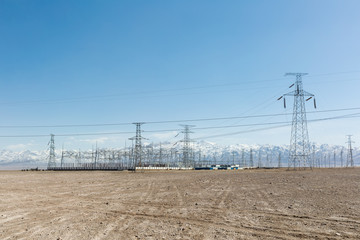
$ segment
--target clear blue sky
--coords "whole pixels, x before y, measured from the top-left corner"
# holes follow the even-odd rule
[[[50,1],[1,0],[0,5],[0,126],[110,123],[223,117],[291,112],[292,100],[288,100],[288,109],[284,110],[276,98],[289,90],[288,87],[295,79],[283,76],[285,72],[306,72],[310,75],[304,78],[304,88],[316,95],[319,111],[329,109],[359,107],[360,67],[360,1],[303,0],[199,1]],[[344,144],[346,134],[353,134],[355,142],[360,136],[358,118],[309,124],[310,140],[320,143]],[[247,143],[289,144],[290,127],[205,140],[225,144]],[[124,126],[73,128],[0,128],[0,135],[55,134],[135,131],[134,125]],[[56,137],[57,145],[64,143],[69,148],[90,148],[96,141],[103,146],[122,147],[126,139],[135,134],[104,136]],[[49,138],[0,138],[0,149],[45,149]],[[283,117],[194,123],[197,127],[218,126],[292,120],[290,116]],[[248,130],[249,127],[195,131],[193,138]],[[152,141],[175,141],[176,131],[167,133],[143,133]],[[179,129],[178,123],[145,125],[143,130],[170,129]],[[341,115],[347,112],[325,114],[308,114],[308,119]],[[307,103],[308,110],[313,111],[311,103]]]

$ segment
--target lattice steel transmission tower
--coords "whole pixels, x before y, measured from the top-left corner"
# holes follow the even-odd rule
[[[249,164],[251,168],[252,168],[254,164],[253,157],[253,150],[251,147],[250,152],[250,159]]]
[[[348,139],[348,149],[347,158],[346,167],[349,167],[349,165],[352,167],[354,167],[353,154],[352,143],[354,143],[351,139],[352,135],[347,135]]]
[[[49,146],[49,152],[48,167],[46,168],[50,169],[56,167],[56,163],[55,148],[55,143],[54,139],[55,135],[54,134],[50,134],[51,138],[48,144]]]
[[[245,152],[243,148],[242,151],[242,157],[241,155],[242,161],[242,166],[243,168],[247,166],[247,165],[245,157]]]
[[[279,152],[278,159],[278,168],[281,168],[281,152]]]
[[[135,137],[129,139],[134,140],[135,140],[135,146],[133,154],[133,165],[135,171],[136,169],[136,167],[141,166],[142,162],[142,139],[144,139],[141,134],[142,133],[141,126],[145,123],[139,122],[137,122],[132,124],[136,125],[136,133]]]
[[[261,153],[259,149],[258,162],[258,168],[262,168],[263,167],[262,164]]]
[[[285,76],[295,76],[297,81],[288,88],[294,87],[296,89],[293,91],[285,94],[277,100],[284,99],[284,108],[286,108],[286,103],[285,96],[294,96],[293,112],[292,125],[290,145],[290,152],[289,156],[288,167],[293,167],[295,168],[303,166],[303,167],[310,166],[311,168],[309,138],[308,134],[306,114],[305,105],[305,100],[306,102],[315,96],[314,95],[303,90],[302,76],[307,75],[307,73],[286,73]],[[316,102],[314,97],[314,109],[316,107]]]
[[[184,139],[180,141],[183,143],[183,150],[182,148],[183,154],[183,163],[182,161],[183,167],[190,167],[194,166],[194,162],[191,145],[192,139],[191,141],[190,134],[194,132],[189,131],[191,127],[194,127],[194,125],[180,125],[184,127],[184,129],[182,132],[184,135]]]
[[[316,149],[314,144],[312,147],[312,159],[311,163],[312,161],[312,166],[313,168],[318,167],[320,166],[317,166],[316,159]]]

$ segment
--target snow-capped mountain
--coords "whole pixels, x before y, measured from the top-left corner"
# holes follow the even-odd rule
[[[0,169],[19,169],[28,168],[39,167],[43,168],[46,167],[48,152],[44,151],[31,151],[29,150],[21,151],[3,150],[1,151],[0,152]]]

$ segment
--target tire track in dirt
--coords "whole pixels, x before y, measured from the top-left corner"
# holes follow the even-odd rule
[[[232,189],[231,188],[231,182],[232,181],[228,180],[226,185],[225,187],[220,193],[217,197],[217,199],[214,204],[215,207],[222,208],[224,207],[224,203],[226,199],[227,200]]]
[[[292,230],[285,228],[263,227],[252,226],[243,224],[237,225],[230,224],[216,223],[212,221],[207,220],[207,221],[185,217],[167,215],[163,215],[159,214],[155,215],[143,213],[134,213],[119,211],[112,211],[112,213],[117,214],[130,215],[136,217],[148,218],[152,220],[164,219],[167,220],[180,220],[184,222],[191,223],[195,225],[210,225],[214,228],[221,228],[229,231],[234,232],[241,234],[245,231],[253,236],[257,236],[262,238],[266,237],[280,239],[292,239],[305,238],[324,237],[332,239],[337,239],[333,235],[326,233],[322,232],[308,231],[305,232],[297,230],[296,229]]]
[[[269,220],[274,219],[274,221],[278,221],[280,219],[285,222],[292,221],[302,221],[313,222],[317,224],[323,224],[324,222],[328,222],[341,223],[342,225],[346,225],[350,227],[360,227],[360,222],[353,220],[345,219],[347,220],[338,219],[334,219],[324,218],[320,219],[309,216],[289,214],[279,213],[268,211],[246,210],[242,210],[242,213],[246,213],[250,215],[255,215],[269,218]],[[141,203],[133,202],[129,202],[125,201],[117,202],[117,204],[121,203],[121,205],[126,206],[131,206],[136,208],[140,207],[144,210],[149,209],[149,207],[155,207],[157,212],[163,211],[170,210],[174,209],[174,206],[183,207],[184,203],[183,197],[180,191],[177,186],[173,186],[176,190],[178,202],[177,204],[166,202],[162,202],[158,203],[154,202],[139,202]],[[202,206],[201,209],[203,212],[207,212],[216,210],[224,216],[224,206],[222,206],[221,202],[225,202],[229,197],[230,190],[226,197],[224,193],[218,206],[210,207]],[[46,209],[51,210],[51,206]],[[89,205],[92,201],[88,201]]]
[[[132,222],[128,220],[131,220],[135,217],[129,216],[128,215],[125,217],[120,217],[116,216],[115,221],[111,221],[106,227],[106,228],[100,231],[99,232],[93,239],[96,240],[108,239],[111,234],[116,230],[117,232],[121,232],[129,226],[128,222]]]
[[[153,183],[151,182],[152,183],[147,183],[147,185],[146,189],[141,195],[139,199],[140,202],[143,202],[144,201],[151,190],[152,186]]]
[[[174,187],[176,191],[178,203],[178,206],[182,207],[184,206],[184,202],[185,202],[183,197],[178,187],[179,186],[174,185]]]
[[[13,214],[2,214],[2,217],[0,217],[0,226],[5,226],[3,225],[11,222],[15,220],[21,219],[27,216],[29,214],[27,213],[20,214],[20,213],[16,215]],[[9,215],[9,217],[7,216]]]
[[[331,225],[335,224],[341,226],[339,227],[344,228],[344,230],[353,228],[354,229],[359,229],[360,227],[360,222],[355,221],[351,220],[329,219],[330,218],[316,218],[309,216],[305,216],[291,215],[279,213],[271,213],[264,211],[260,211],[262,212],[258,212],[258,215],[270,218],[271,219],[275,219],[272,221],[279,221],[279,218],[280,219],[285,222],[299,222],[307,224],[312,224],[320,226],[327,225]]]
[[[259,227],[253,226],[241,225],[241,227],[230,224],[220,224],[210,220],[204,221],[187,217],[183,217],[142,213],[138,213],[120,212],[128,217],[125,219],[121,219],[110,225],[107,228],[97,235],[98,239],[104,239],[112,233],[117,226],[131,226],[135,220],[133,219],[139,216],[151,219],[151,218],[156,219],[160,218],[167,219],[180,219],[183,221],[199,225],[204,225],[209,224],[215,228],[220,227],[233,232],[240,232],[234,228],[242,229],[248,231],[248,233],[250,228],[252,236],[269,237],[275,237],[281,239],[281,236],[287,235],[288,240],[290,235],[296,238],[304,237],[309,238],[317,236],[333,238],[333,235],[319,232],[310,231],[306,233],[296,230],[289,231],[288,229],[280,228],[273,226],[263,226]],[[279,220],[292,222],[297,221],[312,221],[318,224],[321,224],[327,221],[344,224],[346,224],[350,227],[358,228],[360,223],[356,220],[328,219],[329,218],[322,219],[314,218],[310,216],[300,216],[289,214],[275,213],[264,211],[244,211],[249,213],[261,216],[266,216],[275,221],[279,221]],[[47,221],[51,221],[57,217],[50,218],[46,214],[44,217],[37,218],[36,222],[42,226],[42,229],[33,229],[33,233],[30,235],[35,237],[42,232],[47,232],[51,231],[51,226],[40,224]],[[180,192],[176,187],[178,193],[180,194],[179,202],[180,207],[184,204]],[[16,234],[17,237],[24,236],[25,232],[21,231]],[[221,203],[225,200],[221,200],[218,209],[223,210]],[[160,207],[164,209],[164,205],[160,204],[153,204]],[[270,232],[271,234],[267,234],[259,233],[259,231]],[[127,205],[137,206],[136,202],[132,204],[124,203]],[[73,209],[74,210],[78,210],[75,205],[71,204]],[[72,213],[68,207],[67,211],[67,215]],[[78,201],[78,199],[72,199],[71,203]],[[45,209],[51,210],[51,205]],[[143,203],[144,207],[149,204]],[[355,237],[352,235],[347,235],[349,237]],[[65,206],[69,203],[65,202]],[[104,236],[103,232],[107,232]],[[17,220],[17,217],[12,220]],[[341,237],[345,237],[345,234]],[[223,190],[227,191],[228,189]]]
[[[147,202],[148,199],[153,195],[154,195],[155,187],[155,182],[152,182],[148,184],[148,187],[145,193],[145,194],[142,195],[140,199],[140,202]]]
[[[272,197],[271,193],[270,195],[267,189],[260,189],[256,190],[256,199],[260,199],[260,202],[264,204],[266,208],[273,210],[278,209],[276,203],[275,205],[274,197]]]

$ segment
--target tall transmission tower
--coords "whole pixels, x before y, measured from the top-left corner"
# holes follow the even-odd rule
[[[131,138],[131,140],[135,140],[135,147],[133,155],[133,165],[135,171],[136,169],[136,167],[141,166],[142,162],[142,139],[144,139],[141,134],[141,125],[145,124],[141,122],[137,122],[132,124],[136,125],[136,133],[135,137]]]
[[[253,167],[254,164],[253,159],[253,150],[251,147],[250,152],[250,162],[249,163],[250,167]]]
[[[293,167],[295,168],[303,166],[303,167],[310,166],[311,168],[310,155],[310,149],[308,132],[305,105],[305,101],[312,99],[314,95],[303,90],[302,76],[307,75],[307,73],[286,73],[285,76],[295,76],[297,81],[288,88],[294,87],[296,89],[293,91],[285,94],[277,100],[284,99],[284,106],[286,109],[286,103],[285,96],[294,96],[293,111],[292,125],[290,145],[290,153],[289,157],[288,168]],[[314,108],[316,108],[316,102],[314,97]]]
[[[279,152],[278,159],[278,168],[281,168],[281,152]]]
[[[344,151],[342,147],[340,154],[341,162],[341,167],[343,167],[343,151]]]
[[[315,145],[312,145],[312,162],[311,160],[312,164],[312,168],[313,168],[317,167],[316,160],[316,154]]]
[[[50,134],[50,138],[51,136],[49,143],[48,142],[49,148],[49,156],[48,165],[48,169],[52,169],[50,168],[56,167],[55,149],[55,143],[54,139],[55,135],[54,134]]]
[[[232,152],[232,164],[234,167],[235,163],[235,153],[237,152],[233,151]]]
[[[261,153],[259,149],[258,162],[258,168],[262,168],[262,164]]]
[[[183,157],[182,161],[183,167],[190,167],[194,165],[194,162],[192,152],[191,144],[192,140],[191,141],[190,134],[194,132],[189,131],[191,127],[194,127],[194,125],[180,125],[184,127],[184,130],[181,132],[185,135],[184,136],[183,140],[180,141],[183,142],[183,150],[182,148],[183,154],[182,158]]]
[[[247,166],[245,158],[245,153],[243,148],[242,150],[242,158],[241,156],[242,160],[242,166],[243,168]]]
[[[161,142],[160,141],[159,148],[159,164],[162,164],[163,156],[163,154]]]
[[[354,143],[351,139],[352,135],[347,135],[348,139],[348,149],[347,158],[346,167],[349,167],[349,165],[352,167],[354,167],[353,154],[352,143]]]
[[[63,167],[64,157],[64,143],[62,146],[62,151],[61,155],[62,153],[61,158],[60,167],[62,168]]]

